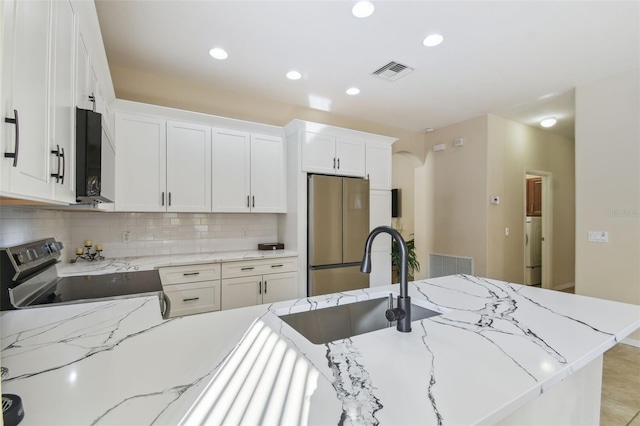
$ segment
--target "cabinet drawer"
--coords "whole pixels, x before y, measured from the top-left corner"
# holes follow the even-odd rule
[[[297,257],[286,257],[288,258],[265,259],[259,259],[250,261],[230,262],[222,263],[222,278],[226,278],[241,277],[276,273],[297,271]]]
[[[220,280],[195,283],[173,285],[165,289],[165,293],[171,302],[169,318],[179,316],[220,310]]]
[[[159,268],[159,273],[163,286],[178,284],[191,283],[216,280],[220,280],[220,263],[215,264],[193,265],[174,267]]]

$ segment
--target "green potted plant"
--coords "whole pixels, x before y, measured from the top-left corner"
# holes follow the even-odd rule
[[[407,248],[408,262],[408,276],[413,277],[414,272],[420,270],[420,265],[416,257],[415,250],[415,240],[416,239],[412,238],[406,241]],[[397,276],[399,268],[400,262],[400,254],[398,245],[395,240],[392,240],[392,252],[391,254],[393,270],[393,281],[395,282],[399,281]]]

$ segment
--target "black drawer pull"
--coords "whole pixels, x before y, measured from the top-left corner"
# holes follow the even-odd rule
[[[241,268],[241,271],[254,270],[254,269],[253,265],[252,267],[245,267]]]
[[[271,265],[271,268],[277,268],[285,266],[282,264],[276,264],[278,265]]]
[[[183,302],[196,301],[200,299],[199,297],[194,297],[192,298],[185,298],[184,297]]]
[[[183,276],[193,276],[198,275],[201,273],[199,272],[191,272],[189,273],[183,273]]]

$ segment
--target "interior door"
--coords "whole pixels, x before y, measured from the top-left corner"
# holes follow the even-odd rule
[[[360,262],[363,256],[365,243],[369,233],[369,181],[363,179],[353,178],[344,178],[342,199],[343,211],[343,263],[349,263]]]
[[[309,196],[308,212],[309,216],[308,225],[309,266],[338,264],[342,262],[342,236],[343,232],[342,225],[342,178],[312,174],[309,178],[308,185]]]

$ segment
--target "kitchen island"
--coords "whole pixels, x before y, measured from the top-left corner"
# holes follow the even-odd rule
[[[424,424],[523,424],[527,419],[547,414],[557,423],[587,424],[598,418],[602,353],[640,327],[640,307],[463,275],[411,282],[409,288],[413,301],[443,314],[412,323],[413,332],[404,334],[389,328],[322,345],[312,344],[277,317],[281,315],[385,296],[399,290],[396,285],[163,320],[153,297],[6,312],[2,314],[2,366],[9,369],[2,383],[2,392],[21,395],[25,409],[24,425],[57,424],[218,424],[335,424],[339,423]]]

